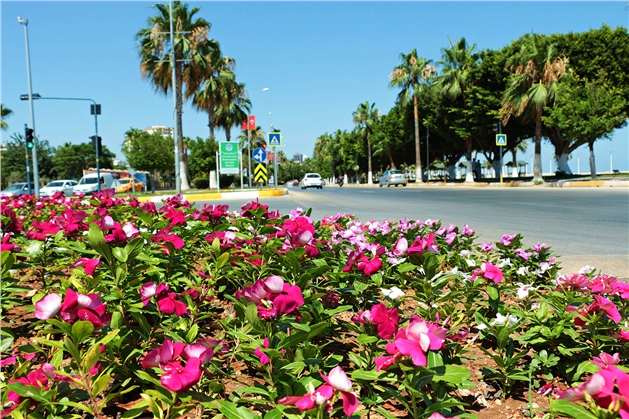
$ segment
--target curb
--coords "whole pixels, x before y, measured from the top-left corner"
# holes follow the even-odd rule
[[[185,195],[181,195],[184,199],[190,202],[197,201],[217,200],[226,199],[247,199],[251,200],[259,198],[264,198],[287,195],[288,194],[288,190],[284,188],[280,189],[274,190],[250,191],[239,191],[220,193],[202,193]],[[175,197],[177,195],[162,195],[158,196],[138,197],[139,202],[160,202],[163,200]]]

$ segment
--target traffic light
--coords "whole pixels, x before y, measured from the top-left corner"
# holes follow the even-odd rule
[[[498,122],[494,122],[493,125],[493,132],[498,133]]]
[[[28,149],[32,149],[34,146],[34,133],[33,129],[29,128],[26,128],[26,146]]]
[[[502,123],[499,119],[498,121],[493,123],[493,132],[498,133],[502,133]]]
[[[102,139],[100,136],[96,137],[97,136],[91,136],[90,139],[92,140],[92,144],[95,149],[97,148],[99,157],[102,156]]]

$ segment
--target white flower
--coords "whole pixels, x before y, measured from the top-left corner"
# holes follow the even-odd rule
[[[509,327],[510,327],[516,324],[519,319],[514,315],[512,314],[508,316],[505,316],[498,312],[495,319],[491,321],[490,325],[503,325],[507,322]]]
[[[508,258],[501,260],[499,264],[499,268],[500,266],[501,268],[505,266],[512,266],[512,263],[509,258]]]
[[[485,324],[480,324],[476,326],[476,329],[480,330],[484,330],[487,329],[488,326]]]
[[[467,250],[463,250],[460,252],[460,256],[464,258],[468,258],[471,254],[471,251]]]
[[[578,272],[578,274],[587,275],[588,275],[593,272],[596,268],[588,265],[583,266]]]
[[[517,290],[517,295],[518,299],[523,299],[528,297],[529,295],[529,291],[533,290],[537,289],[536,288],[530,285],[521,283],[516,283],[519,287]]]
[[[391,289],[386,289],[382,288],[380,289],[383,295],[393,300],[395,300],[405,295],[405,293],[400,289],[396,287],[392,287]]]
[[[516,271],[517,275],[522,276],[526,276],[528,273],[528,266],[522,266]]]
[[[472,259],[467,259],[464,261],[468,264],[467,265],[471,267],[476,266],[476,262]]]

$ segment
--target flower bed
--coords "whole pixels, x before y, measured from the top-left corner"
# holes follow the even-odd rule
[[[587,268],[581,273],[558,276],[559,261],[547,245],[523,246],[520,234],[506,235],[498,242],[476,243],[476,233],[467,226],[444,226],[437,220],[362,223],[347,213],[311,220],[308,211],[296,210],[283,216],[255,200],[232,212],[222,204],[195,209],[179,197],[166,199],[160,207],[131,198],[120,200],[104,193],[88,199],[19,197],[2,199],[2,415],[18,418],[151,417],[300,418],[304,417],[435,418],[448,417],[489,418],[488,407],[520,397],[520,405],[511,417],[532,416],[587,418],[629,418],[628,331],[626,320],[629,285]]]

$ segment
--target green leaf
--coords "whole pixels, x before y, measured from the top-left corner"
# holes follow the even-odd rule
[[[458,384],[462,383],[470,378],[471,374],[469,370],[463,366],[453,365],[447,365],[444,367],[439,367],[435,369],[436,373],[433,378],[433,381],[447,382],[453,384]]]
[[[277,408],[274,408],[265,414],[263,418],[266,419],[281,419],[282,417],[282,411]]]
[[[556,411],[563,415],[576,419],[597,419],[597,416],[589,411],[581,405],[565,400],[560,399],[556,400],[551,400],[550,406],[552,410]]]
[[[376,273],[371,276],[371,280],[379,287],[382,286],[383,279],[382,274]]]
[[[194,324],[188,331],[186,334],[186,341],[189,343],[193,343],[197,337],[199,328],[197,324]]]
[[[244,407],[238,407],[233,403],[225,401],[219,401],[219,411],[224,414],[227,419],[251,419],[260,418],[260,416],[256,415]]]
[[[78,321],[72,325],[72,331],[71,336],[76,344],[80,343],[86,338],[92,335],[93,331],[94,331],[94,327],[92,323],[88,321]]]
[[[100,357],[100,345],[96,344],[91,346],[82,360],[82,364],[81,368],[84,374],[87,374],[90,369],[97,363]]]
[[[107,243],[105,242],[103,233],[99,226],[95,223],[91,223],[89,229],[88,236],[88,240],[93,249],[97,251],[101,255],[105,258],[106,262],[111,265],[112,259],[112,254],[111,249]]]
[[[150,409],[154,416],[154,418],[162,419],[164,417],[164,413],[162,409],[156,403],[151,396],[145,393],[141,393],[141,397],[146,401]]]
[[[35,240],[32,240],[29,244],[25,249],[25,252],[28,253],[30,258],[33,259],[41,255],[44,242]]]
[[[92,392],[91,397],[95,398],[102,392],[103,392],[108,385],[110,381],[111,377],[110,374],[106,373],[102,375],[97,379],[97,380],[92,383]]]
[[[411,263],[406,262],[406,263],[399,264],[397,268],[398,272],[403,273],[411,271],[416,269],[418,267],[417,266]]]
[[[230,254],[226,252],[225,252],[218,257],[216,264],[216,268],[219,269],[226,265],[229,261]]]
[[[255,304],[251,303],[249,304],[248,304],[246,308],[245,317],[248,323],[256,329],[260,329],[261,328],[261,324],[258,316],[258,312],[257,307]]]
[[[497,300],[499,299],[499,295],[498,291],[495,287],[489,286],[487,286],[486,291],[488,295],[491,300]]]
[[[351,373],[351,378],[354,380],[377,381],[382,376],[387,374],[384,371],[378,372],[374,370],[353,370]]]
[[[378,341],[378,337],[369,335],[367,334],[360,334],[356,339],[359,343],[364,345]]]
[[[143,248],[144,242],[144,238],[138,237],[131,241],[126,245],[124,249],[128,256],[128,261],[131,262],[140,254]]]
[[[128,254],[124,248],[116,247],[112,249],[113,256],[118,260],[123,263],[127,262],[128,258]]]
[[[64,339],[64,346],[65,348],[69,353],[75,362],[77,362],[81,359],[80,354],[78,348],[75,343],[74,343],[70,337],[66,336]]]

